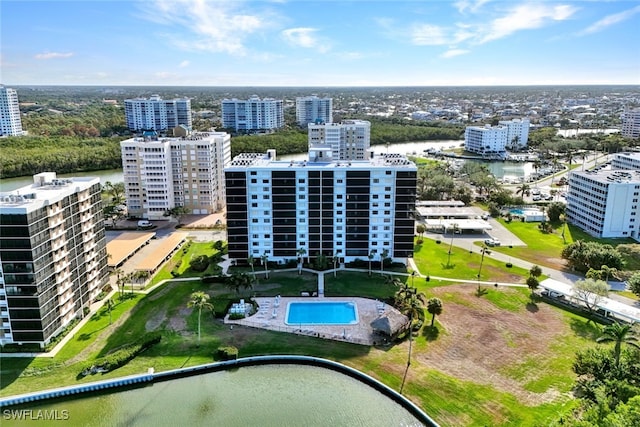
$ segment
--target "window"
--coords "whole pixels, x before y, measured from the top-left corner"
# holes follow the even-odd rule
[[[373,216],[374,215],[377,215],[379,213],[377,212],[379,211],[376,210],[372,211]]]
[[[258,237],[258,234],[253,234],[252,238],[253,237],[255,239],[259,238]]]
[[[384,211],[385,216],[386,215],[390,215],[390,211],[386,210],[388,211]]]
[[[336,214],[338,215],[342,215],[343,211],[337,211]]]
[[[271,211],[266,210],[262,212],[265,214],[263,215],[269,215],[269,212]]]
[[[256,203],[252,203],[252,207],[254,208],[258,207],[258,204]]]
[[[270,239],[271,238],[270,234],[265,234],[265,239]]]
[[[257,218],[253,218],[252,221],[252,223],[258,223],[258,219]]]
[[[257,182],[257,179],[253,178],[252,180],[251,178],[251,183],[254,184],[258,183]]]
[[[305,215],[305,211],[304,210],[300,210],[299,213],[299,215]]]
[[[375,178],[374,180],[373,178],[373,183],[379,183],[379,179]]]
[[[299,237],[301,239],[305,239],[306,234],[305,236],[305,234],[300,234]]]
[[[390,202],[385,202],[385,207],[390,207],[391,203],[390,205]]]
[[[302,194],[297,197],[301,200],[304,200],[305,199],[305,195]]]
[[[268,200],[269,200],[269,195],[263,195],[263,199]]]
[[[386,192],[391,191],[391,187],[385,187],[385,191],[388,191]]]
[[[298,183],[300,184],[304,184],[305,183],[305,179],[303,177],[302,179],[298,179]]]
[[[263,179],[263,184],[268,184],[269,182],[269,180],[267,179]]]
[[[269,191],[269,187],[263,187],[263,191]]]

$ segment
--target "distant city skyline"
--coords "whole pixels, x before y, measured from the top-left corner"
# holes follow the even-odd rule
[[[473,0],[443,1],[337,0],[315,1],[292,0],[230,1],[197,0],[33,1],[3,0],[0,6],[2,32],[0,55],[1,84],[9,85],[116,85],[201,86],[456,86],[640,84],[640,57],[636,52],[640,40],[640,1],[574,1],[552,0],[533,1]]]

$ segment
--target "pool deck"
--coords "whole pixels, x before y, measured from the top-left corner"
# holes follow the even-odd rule
[[[357,297],[280,297],[278,303],[275,297],[259,297],[254,299],[259,305],[258,312],[244,319],[230,320],[225,316],[225,323],[231,325],[238,325],[303,335],[314,336],[319,338],[350,342],[365,345],[373,345],[382,343],[385,338],[373,330],[371,323],[387,310],[397,310],[389,305],[376,300]],[[288,304],[292,302],[351,302],[357,305],[358,323],[350,325],[289,325],[285,323]]]

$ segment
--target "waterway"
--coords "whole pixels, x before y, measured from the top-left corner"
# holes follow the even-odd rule
[[[300,365],[262,365],[200,375],[157,383],[143,388],[39,404],[23,405],[19,409],[30,409],[32,414],[55,414],[68,419],[57,422],[69,426],[222,426],[365,426],[418,426],[422,424],[402,406],[371,387],[349,376],[324,368]],[[3,411],[2,427],[16,426],[47,425],[43,420],[8,420]],[[56,425],[51,420],[48,425]]]

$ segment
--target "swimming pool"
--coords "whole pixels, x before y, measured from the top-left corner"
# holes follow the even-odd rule
[[[318,302],[290,302],[288,305],[285,323],[291,325],[349,325],[358,323],[357,307],[355,303],[349,302]]]
[[[524,212],[520,209],[512,209],[509,211],[511,214],[522,215],[523,213]]]

